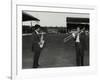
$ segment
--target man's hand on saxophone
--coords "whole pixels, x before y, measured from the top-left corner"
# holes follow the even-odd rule
[[[44,34],[46,33],[42,32],[40,33],[41,35],[39,44],[41,49],[42,48],[43,48],[45,42],[44,39]]]

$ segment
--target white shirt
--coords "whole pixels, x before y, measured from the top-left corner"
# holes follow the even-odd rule
[[[80,42],[79,36],[79,32],[76,37],[76,42]],[[72,35],[75,39],[75,33],[72,33]]]
[[[36,33],[39,34],[39,32],[35,30]]]
[[[76,42],[80,42],[79,35],[79,33],[78,33],[76,38]]]

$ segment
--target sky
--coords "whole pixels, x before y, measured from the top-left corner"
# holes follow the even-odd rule
[[[66,23],[66,18],[69,17],[76,17],[85,18],[89,18],[89,14],[79,13],[67,13],[69,12],[64,13],[52,12],[43,12],[29,11],[24,11],[24,12],[37,18],[40,20],[39,23],[41,26],[47,26],[48,27],[49,26],[54,27],[58,26],[56,27],[66,27],[67,21]],[[36,23],[37,25],[37,22],[36,21],[25,21],[24,20],[23,25],[26,25],[31,26],[31,22],[32,22],[33,27]]]

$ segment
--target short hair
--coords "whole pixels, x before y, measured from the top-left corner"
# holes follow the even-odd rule
[[[38,29],[39,27],[40,29],[40,25],[38,24],[37,24],[34,26],[34,30]]]

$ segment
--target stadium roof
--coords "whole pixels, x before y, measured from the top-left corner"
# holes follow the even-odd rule
[[[40,20],[31,15],[28,14],[24,12],[22,12],[22,21],[40,21]]]
[[[70,24],[89,24],[89,18],[79,18],[67,17],[67,23]]]

